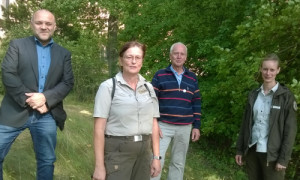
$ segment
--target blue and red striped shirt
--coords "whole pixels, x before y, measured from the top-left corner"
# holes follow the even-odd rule
[[[156,72],[156,73],[152,80],[152,84],[156,93],[159,102],[160,116],[159,120],[166,123],[180,125],[184,125],[193,124],[193,128],[200,128],[201,124],[201,98],[196,75],[192,72],[185,68],[180,85],[171,69],[169,65],[166,69],[162,69]]]

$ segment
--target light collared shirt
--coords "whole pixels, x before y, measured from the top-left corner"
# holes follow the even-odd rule
[[[183,72],[180,74],[176,71],[175,70],[172,66],[171,64],[170,68],[171,70],[174,74],[177,80],[179,86],[180,86],[182,78],[183,75],[185,71],[184,66],[183,68]]]
[[[277,89],[278,89],[279,84],[277,81],[277,84],[272,88],[268,94],[265,94],[263,88],[263,84],[260,88],[257,99],[256,100],[253,107],[253,114],[254,124],[252,130],[252,137],[251,144],[248,146],[250,147],[256,144],[256,151],[259,152],[263,152],[263,153],[267,152],[267,146],[269,131],[269,118],[270,112],[273,96]]]
[[[116,86],[114,96],[112,101],[111,94],[112,88],[113,86],[112,79],[108,79],[101,84],[96,95],[95,101],[94,112],[93,117],[98,117],[107,119],[106,127],[105,132],[106,135],[121,136],[146,135],[152,134],[153,118],[159,117],[159,110],[158,101],[155,94],[153,87],[150,83],[147,83],[143,77],[139,74],[139,80],[135,91],[131,88],[125,80],[124,80],[121,71],[116,76]],[[150,95],[147,89],[144,84],[146,84],[150,91]]]
[[[42,45],[40,41],[36,38],[35,37],[38,61],[39,82],[38,92],[43,92],[49,69],[51,61],[51,48],[53,44],[53,39],[51,39],[49,43],[45,46]]]

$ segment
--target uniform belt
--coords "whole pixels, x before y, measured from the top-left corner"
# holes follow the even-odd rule
[[[149,140],[151,136],[149,135],[142,135],[126,136],[119,136],[105,135],[106,138],[111,138],[120,139],[136,142]]]

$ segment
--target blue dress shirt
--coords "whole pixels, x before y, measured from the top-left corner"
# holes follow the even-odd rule
[[[51,40],[47,45],[43,46],[39,40],[35,38],[37,51],[38,59],[38,63],[39,81],[39,87],[38,92],[43,92],[45,83],[47,78],[48,72],[50,66],[51,60],[51,48],[53,44],[53,39],[51,39]]]
[[[49,43],[47,45],[43,46],[41,42],[36,38],[35,37],[37,53],[38,61],[38,71],[39,75],[38,84],[38,92],[43,92],[44,90],[45,83],[48,75],[48,71],[50,66],[51,60],[51,48],[53,44],[53,39],[51,39]],[[30,118],[33,118],[34,115],[37,119],[43,118],[47,118],[52,117],[51,113],[50,112],[44,113],[46,114],[40,114],[38,111],[34,111]]]

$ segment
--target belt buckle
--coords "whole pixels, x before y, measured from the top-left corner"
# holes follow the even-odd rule
[[[134,138],[134,142],[142,141],[143,137],[142,139],[142,135],[135,135]]]

